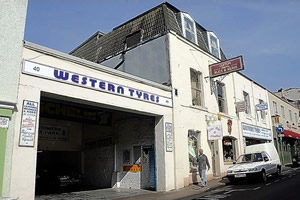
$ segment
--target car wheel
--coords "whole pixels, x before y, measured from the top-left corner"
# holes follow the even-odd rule
[[[230,184],[235,184],[236,183],[236,179],[231,177],[232,178],[228,178]]]
[[[267,176],[265,171],[262,171],[261,174],[261,180],[262,182],[266,182],[267,180]]]

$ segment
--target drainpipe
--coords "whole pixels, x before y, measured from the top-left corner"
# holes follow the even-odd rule
[[[118,69],[125,61],[125,55],[126,51],[124,51],[126,50],[122,51],[121,55],[121,59],[122,59],[120,63],[116,64],[118,65],[114,67],[114,69]],[[125,71],[124,69],[123,71]]]

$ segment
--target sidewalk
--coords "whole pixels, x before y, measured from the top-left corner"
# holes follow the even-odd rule
[[[225,186],[228,181],[226,177],[222,177],[224,178],[214,179],[208,182],[206,187],[200,187],[200,185],[190,185],[186,187],[177,190],[173,190],[166,192],[155,192],[148,194],[141,195],[124,198],[120,198],[118,199],[127,200],[143,199],[148,200],[172,200],[179,199],[196,195],[200,193],[219,188],[220,187]],[[291,170],[291,167],[287,166],[282,166],[282,172],[283,172]]]
[[[224,186],[227,181],[228,180],[222,180],[220,177],[219,179],[215,179],[207,182],[207,185],[204,187],[200,187],[200,185],[190,185],[186,187],[177,190],[173,190],[166,192],[154,192],[149,194],[141,195],[125,198],[121,198],[119,199],[128,200],[144,199],[147,200],[167,200],[178,199],[196,195],[203,192],[206,192],[213,189]]]

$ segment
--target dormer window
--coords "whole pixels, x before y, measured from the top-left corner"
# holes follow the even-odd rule
[[[196,44],[198,44],[197,40],[196,27],[195,21],[193,19],[189,14],[185,13],[181,13],[181,21],[183,36],[190,41]]]
[[[221,55],[220,57],[220,53],[219,41],[218,37],[212,32],[207,32],[208,36],[208,40],[209,48],[210,52],[215,56],[220,59]]]

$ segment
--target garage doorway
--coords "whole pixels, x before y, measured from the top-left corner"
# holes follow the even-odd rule
[[[41,97],[38,142],[36,173],[36,194],[46,194],[106,188],[117,187],[156,190],[156,172],[154,144],[155,138],[155,117],[111,109],[106,106],[100,106],[94,103],[63,97],[46,95]]]

